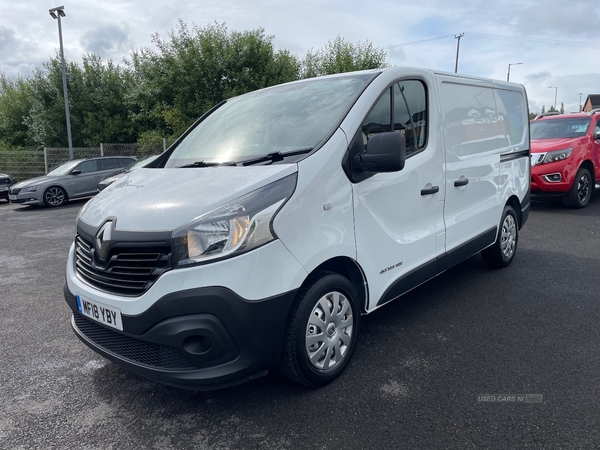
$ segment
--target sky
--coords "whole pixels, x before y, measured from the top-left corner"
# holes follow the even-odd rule
[[[58,3],[45,0],[0,1],[0,71],[10,77],[29,74],[59,51],[58,22],[50,17],[48,9],[64,5],[67,16],[61,20],[66,60],[79,62],[85,53],[96,53],[116,63],[123,63],[133,49],[153,48],[152,35],[157,32],[162,38],[182,20],[189,26],[203,27],[211,23],[225,23],[229,30],[241,31],[264,28],[266,35],[273,35],[275,48],[288,50],[302,59],[308,50],[321,48],[339,35],[352,43],[368,41],[387,52],[389,65],[423,67],[454,73],[458,40],[454,37],[464,33],[460,41],[458,73],[506,80],[509,64],[522,63],[510,66],[510,81],[523,84],[528,92],[530,111],[540,112],[543,104],[547,109],[556,102],[558,109],[563,101],[566,112],[577,111],[589,94],[600,94],[600,2],[593,0],[414,0],[368,0],[297,0],[293,2],[270,0],[182,0],[169,3],[155,0],[80,0],[69,3]]]

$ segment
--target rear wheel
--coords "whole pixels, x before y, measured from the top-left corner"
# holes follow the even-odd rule
[[[52,186],[47,189],[44,193],[44,197],[43,197],[45,206],[54,207],[60,206],[66,203],[67,199],[67,195],[64,189],[60,187],[56,186]]]
[[[309,285],[301,289],[291,310],[286,331],[283,356],[279,366],[280,372],[290,379],[309,387],[321,387],[336,379],[344,370],[348,364],[356,346],[360,316],[360,310],[357,303],[358,296],[352,284],[345,277],[334,273],[322,272],[317,274]]]
[[[580,167],[576,175],[570,190],[563,198],[563,203],[566,207],[573,208],[584,208],[590,201],[594,186],[591,175],[588,169]]]
[[[500,225],[500,230],[495,243],[491,246],[483,250],[481,254],[485,262],[492,267],[497,268],[503,268],[510,265],[516,253],[518,242],[518,219],[515,211],[512,206],[506,205],[504,209]]]

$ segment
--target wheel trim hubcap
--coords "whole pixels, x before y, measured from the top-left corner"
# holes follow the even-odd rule
[[[581,176],[578,182],[578,197],[581,203],[587,199],[590,189],[588,176],[584,175],[582,176]]]
[[[46,199],[49,204],[53,205],[57,205],[61,204],[64,200],[64,196],[61,190],[55,188],[51,188],[46,194]]]
[[[310,364],[316,369],[323,371],[330,371],[336,368],[346,357],[350,348],[353,330],[353,311],[349,299],[342,293],[334,291],[321,297],[312,310],[306,330],[305,341],[305,348]]]
[[[501,233],[501,249],[503,256],[508,260],[514,253],[516,245],[516,238],[517,234],[516,223],[512,215],[507,215],[503,223]]]

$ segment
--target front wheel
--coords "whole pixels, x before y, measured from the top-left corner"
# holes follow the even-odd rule
[[[310,284],[300,290],[290,313],[287,326],[282,359],[279,365],[280,372],[289,379],[309,387],[317,388],[326,385],[338,377],[344,370],[348,364],[356,346],[360,316],[360,310],[357,302],[358,296],[352,284],[343,276],[335,273],[321,272],[315,276]]]
[[[503,268],[510,265],[515,256],[518,243],[518,219],[515,211],[512,206],[506,205],[503,212],[500,224],[500,230],[495,243],[481,252],[482,257],[487,264],[495,268]]]
[[[66,203],[67,199],[67,195],[64,189],[57,186],[53,186],[45,190],[43,199],[45,205],[51,207],[55,207],[60,206]]]
[[[580,167],[576,175],[572,186],[567,194],[563,198],[563,203],[566,207],[573,208],[584,208],[590,201],[594,186],[589,170],[583,167]]]

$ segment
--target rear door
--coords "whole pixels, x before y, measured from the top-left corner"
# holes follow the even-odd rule
[[[424,79],[407,79],[396,82],[383,93],[361,125],[364,145],[376,133],[393,131],[404,134],[407,146],[407,157],[404,169],[394,173],[380,173],[353,185],[357,259],[364,271],[369,284],[369,310],[382,305],[436,275],[438,271],[437,258],[439,240],[443,251],[443,202],[444,194],[443,153],[430,138],[430,116],[435,115],[430,106],[431,90]]]

